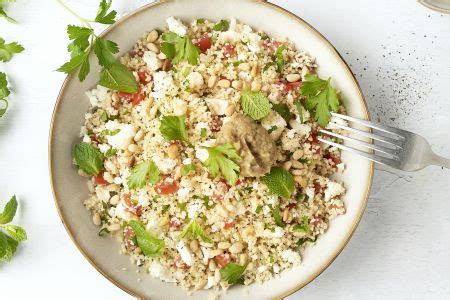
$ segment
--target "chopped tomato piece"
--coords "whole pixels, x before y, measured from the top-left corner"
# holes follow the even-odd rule
[[[215,260],[218,265],[222,268],[226,266],[229,263],[230,259],[230,255],[228,253],[224,253],[226,254],[223,254],[215,256]]]
[[[131,99],[132,107],[134,107],[136,106],[145,99],[145,94],[140,92],[140,91],[137,93],[133,94]]]
[[[166,178],[158,183],[155,187],[156,194],[157,193],[161,195],[172,194],[178,191],[179,187],[177,183],[171,178]]]
[[[190,266],[183,262],[181,258],[179,257],[178,257],[174,260],[173,267],[180,269],[186,270],[190,269]]]
[[[216,183],[215,188],[215,189],[212,196],[214,200],[219,201],[223,200],[223,199],[225,195],[228,191],[230,187],[225,180],[220,180]]]
[[[275,84],[280,86],[281,89],[281,93],[285,95],[285,94],[289,93],[289,92],[297,89],[301,86],[301,82],[299,81],[295,82],[276,82]]]
[[[322,188],[320,184],[319,182],[318,184],[317,180],[315,183],[314,181],[314,186],[315,192],[316,194],[320,194],[322,190]]]
[[[328,153],[329,154],[324,155],[323,158],[329,160],[330,160],[336,165],[340,164],[341,163],[341,159],[338,157],[332,155]]]
[[[226,223],[225,221],[224,228],[224,229],[228,229],[234,227],[235,223],[234,221],[227,221]]]
[[[215,115],[214,115],[210,123],[210,128],[212,132],[219,132],[223,124],[223,122],[221,118],[219,116]]]
[[[179,228],[182,224],[182,222],[177,218],[173,217],[169,222],[169,227],[172,228]]]
[[[141,71],[139,73],[138,71],[138,76],[141,83],[145,84],[149,83],[152,79],[150,75],[147,74],[147,72]]]
[[[272,53],[276,51],[276,49],[283,43],[276,41],[264,41],[264,45],[267,50]]]
[[[211,37],[210,37],[206,34],[205,34],[201,36],[196,44],[200,49],[202,53],[204,53],[212,46],[212,42]]]
[[[134,237],[135,235],[135,233],[131,227],[127,226],[126,226],[123,231],[124,238],[126,239],[130,239]]]
[[[100,173],[92,178],[94,178],[94,184],[97,185],[105,185],[110,184],[104,179],[103,174],[104,173]]]
[[[132,94],[130,93],[122,92],[118,92],[118,94],[121,99],[126,101],[129,102],[132,96]]]
[[[135,215],[139,217],[142,215],[143,211],[142,205],[135,203],[131,200],[131,195],[129,194],[125,194],[123,197],[124,200],[126,204],[126,210]]]
[[[225,56],[230,57],[235,55],[236,54],[235,49],[235,47],[234,46],[229,44],[225,44],[223,50]]]

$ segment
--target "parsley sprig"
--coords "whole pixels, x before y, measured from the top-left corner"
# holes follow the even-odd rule
[[[180,239],[186,237],[191,240],[198,239],[206,243],[212,243],[212,239],[208,237],[201,227],[197,220],[196,216],[194,216],[184,228],[180,235]]]
[[[173,32],[167,32],[162,35],[162,39],[163,41],[161,45],[161,51],[167,58],[171,60],[173,64],[177,64],[184,59],[188,61],[192,65],[197,65],[200,52],[200,48],[193,44],[191,39],[187,36],[182,37]]]
[[[101,0],[97,14],[94,20],[90,20],[79,16],[60,0],[56,0],[61,6],[81,22],[83,26],[68,25],[67,30],[68,36],[71,41],[67,48],[68,51],[71,55],[71,59],[56,70],[69,74],[79,69],[78,77],[80,81],[84,81],[89,73],[90,69],[89,55],[93,50],[97,58],[99,63],[102,67],[99,84],[105,87],[115,90],[130,93],[136,93],[138,90],[138,85],[132,72],[124,65],[117,61],[114,55],[119,52],[119,47],[115,42],[97,36],[92,28],[91,23],[109,24],[114,24],[117,13],[113,10],[110,11],[112,0]]]
[[[231,184],[235,184],[238,178],[240,168],[236,161],[240,160],[241,158],[231,144],[224,144],[213,147],[204,147],[208,152],[209,155],[207,160],[203,164],[208,168],[210,172],[213,177],[217,177],[220,172],[227,182]]]
[[[5,206],[3,211],[0,215],[0,262],[5,260],[10,261],[12,258],[16,250],[19,243],[26,240],[27,236],[26,231],[22,227],[15,225],[8,224],[13,220],[16,213],[18,205],[17,201],[16,196],[13,196],[8,202]]]
[[[332,88],[330,83],[331,77],[327,80],[321,79],[314,75],[307,74],[300,89],[301,94],[307,97],[307,98],[304,104],[305,108],[313,113],[315,119],[319,124],[320,126],[325,127],[327,126],[331,118],[331,112],[336,112],[339,108],[339,100],[335,89]]]
[[[230,284],[243,284],[244,280],[243,275],[247,266],[248,265],[240,265],[233,263],[228,263],[224,268],[220,269],[220,273],[222,278]]]
[[[159,181],[160,173],[156,165],[152,160],[148,160],[138,164],[131,170],[131,174],[127,179],[127,183],[130,189],[142,188],[146,185],[147,181],[153,184],[157,183]]]
[[[17,21],[9,16],[8,15],[4,9],[3,5],[4,3],[8,3],[15,2],[15,0],[0,0],[0,18],[3,18],[7,20],[8,22],[13,23],[17,23]]]

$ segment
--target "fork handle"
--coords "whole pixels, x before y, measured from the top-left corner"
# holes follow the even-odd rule
[[[450,159],[445,158],[433,153],[434,154],[432,159],[431,164],[444,167],[450,169]]]

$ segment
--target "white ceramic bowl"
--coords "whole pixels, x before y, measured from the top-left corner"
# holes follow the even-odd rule
[[[56,205],[62,220],[74,243],[95,268],[120,288],[137,297],[157,299],[181,299],[186,297],[186,292],[170,283],[165,283],[144,273],[138,274],[134,271],[128,257],[119,254],[119,243],[111,238],[98,238],[97,229],[92,223],[90,214],[81,203],[88,195],[86,179],[78,176],[76,169],[72,164],[72,150],[74,145],[79,142],[79,130],[84,121],[84,115],[89,106],[85,91],[95,86],[98,79],[98,66],[92,58],[92,70],[86,81],[80,83],[75,76],[69,76],[64,83],[55,107],[50,133],[49,148],[50,173]],[[175,16],[188,21],[200,17],[215,20],[235,18],[274,37],[288,37],[301,49],[316,57],[319,77],[332,77],[334,85],[341,91],[341,95],[349,115],[361,118],[369,118],[368,110],[357,82],[347,65],[329,42],[311,26],[295,15],[277,6],[263,1],[241,0],[184,0],[182,1],[165,1],[145,6],[120,20],[105,32],[104,36],[117,42],[123,55],[146,31],[164,26],[166,17]],[[347,168],[341,177],[347,189],[345,200],[347,213],[332,221],[327,232],[318,239],[317,243],[305,252],[301,266],[282,272],[280,276],[262,284],[253,284],[247,287],[235,286],[220,298],[225,299],[251,298],[256,299],[279,298],[286,296],[298,290],[319,275],[336,257],[345,247],[361,218],[367,202],[374,166],[366,160],[343,153],[343,160]],[[194,292],[195,299],[207,299],[216,291],[206,291]],[[122,271],[123,266],[127,268],[127,272]]]

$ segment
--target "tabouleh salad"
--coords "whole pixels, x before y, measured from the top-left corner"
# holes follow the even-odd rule
[[[130,256],[133,263],[145,269],[150,275],[167,282],[173,282],[188,290],[219,288],[227,289],[231,285],[265,281],[300,263],[303,250],[325,232],[331,219],[346,212],[341,196],[346,192],[343,185],[332,179],[332,175],[344,169],[338,149],[321,144],[317,140],[319,127],[327,127],[333,111],[346,112],[330,82],[314,75],[316,66],[314,59],[296,48],[293,43],[285,39],[275,39],[233,19],[216,22],[197,18],[188,25],[171,16],[164,30],[153,30],[145,34],[121,60],[133,73],[139,85],[138,92],[132,94],[110,90],[100,85],[86,93],[92,105],[85,117],[85,124],[81,129],[82,142],[75,146],[74,161],[81,175],[89,177],[88,186],[90,195],[83,203],[92,214],[94,224],[99,227],[99,235],[112,234],[121,241],[121,251]]]

